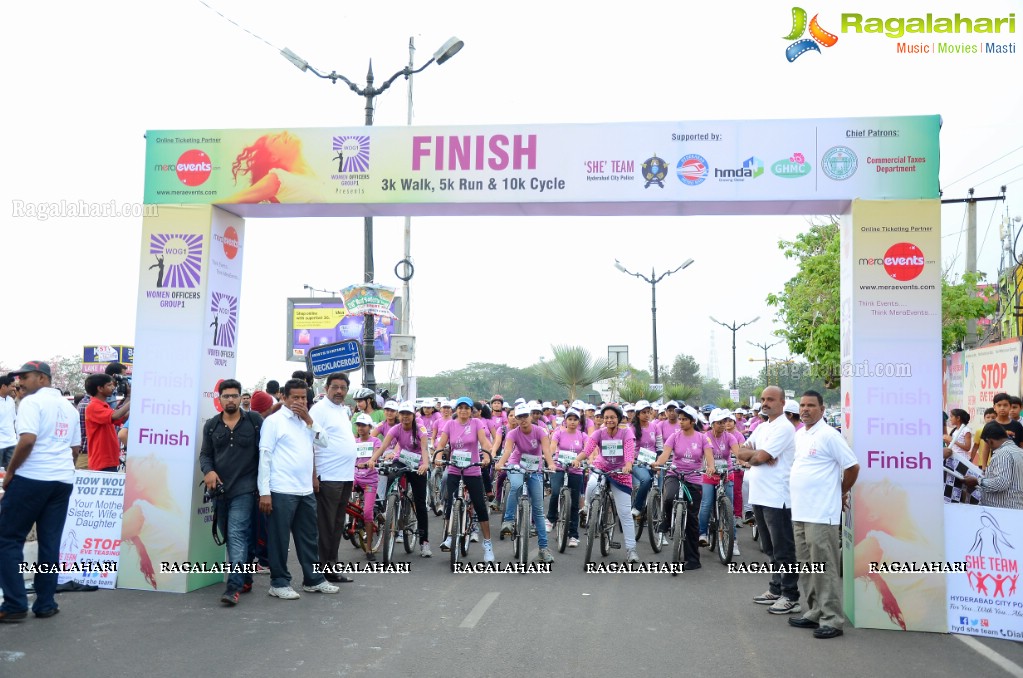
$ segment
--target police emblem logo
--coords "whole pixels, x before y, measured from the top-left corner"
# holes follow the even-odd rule
[[[663,180],[667,177],[668,167],[664,160],[655,155],[646,160],[642,165],[642,175],[646,182],[643,188],[648,188],[650,185],[655,184],[662,188],[664,187]]]

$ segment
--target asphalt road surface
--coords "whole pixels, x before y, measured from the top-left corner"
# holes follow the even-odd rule
[[[410,564],[410,574],[359,574],[336,595],[304,593],[299,601],[284,601],[268,597],[269,577],[257,576],[254,590],[232,609],[219,603],[220,585],[182,594],[122,590],[59,594],[60,615],[0,626],[0,676],[264,676],[463,675],[486,676],[568,675],[813,676],[1023,676],[1023,643],[938,634],[888,632],[847,627],[844,637],[818,641],[807,631],[789,627],[784,616],[773,616],[750,599],[767,588],[768,575],[729,574],[710,551],[703,550],[703,568],[674,577],[669,574],[584,574],[583,547],[557,554],[550,574],[451,574],[447,554],[440,551],[441,519],[430,518],[434,558],[425,560],[398,547],[399,559]],[[759,561],[760,552],[747,527],[738,531],[744,561]],[[669,548],[655,556],[644,538],[637,549],[644,561],[668,561]],[[512,561],[511,542],[494,540],[497,561]],[[361,563],[365,560],[348,542],[342,544],[341,559]],[[605,562],[623,562],[625,550],[613,551]],[[480,544],[472,544],[469,561],[481,559]],[[290,572],[301,573],[295,561]]]

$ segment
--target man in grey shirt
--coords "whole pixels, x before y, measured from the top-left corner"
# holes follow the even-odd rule
[[[980,436],[987,444],[992,451],[991,458],[983,478],[968,476],[963,479],[964,486],[971,492],[979,485],[983,492],[981,505],[1000,508],[1023,509],[1023,450],[1009,439],[1004,427],[995,420],[985,425]]]

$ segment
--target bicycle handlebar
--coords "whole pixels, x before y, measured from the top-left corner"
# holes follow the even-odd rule
[[[487,464],[483,464],[482,462],[474,462],[465,466],[461,466],[454,464],[449,460],[440,460],[439,464],[442,466],[454,466],[459,469],[488,466],[492,463],[493,459],[491,452],[484,450],[480,450],[480,453],[486,455],[488,459]],[[449,446],[435,451],[433,457],[433,464],[438,464],[437,458],[439,454],[450,451]]]

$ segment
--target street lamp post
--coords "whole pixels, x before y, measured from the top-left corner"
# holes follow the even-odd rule
[[[760,348],[764,351],[765,375],[764,377],[765,381],[765,388],[769,385],[768,380],[769,365],[768,352],[769,348],[773,347],[781,343],[784,340],[780,340],[771,344],[765,344],[755,343],[751,341],[747,341],[750,345]]]
[[[652,301],[652,308],[651,306],[652,318],[654,382],[660,384],[657,351],[656,297],[656,284],[665,277],[686,268],[692,264],[694,260],[690,258],[674,270],[668,271],[663,273],[659,276],[656,275],[654,269],[651,270],[651,277],[629,271],[617,260],[615,260],[615,268],[622,272],[642,279],[651,285]]]
[[[711,316],[709,317],[712,321],[728,329],[732,332],[732,376],[731,389],[737,389],[736,364],[736,334],[738,330],[759,320],[759,315],[753,319],[737,326],[735,322],[730,325],[720,321]]]
[[[334,85],[340,80],[348,86],[357,95],[365,98],[365,126],[373,126],[374,99],[389,88],[398,77],[408,78],[424,70],[433,63],[443,64],[464,47],[464,42],[453,36],[434,53],[433,57],[418,69],[407,66],[390,77],[379,87],[374,87],[374,77],[371,59],[366,79],[366,87],[360,87],[346,77],[333,71],[328,74],[320,73],[306,61],[287,48],[280,51],[282,55],[302,71],[309,71],[318,77],[330,80]],[[376,390],[374,334],[375,326],[374,316],[368,314],[364,319],[363,343],[364,355],[363,386]],[[372,283],[375,275],[373,252],[373,216],[365,216],[364,221],[364,282]]]

